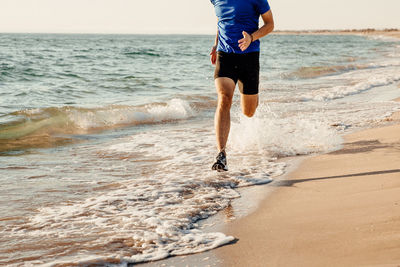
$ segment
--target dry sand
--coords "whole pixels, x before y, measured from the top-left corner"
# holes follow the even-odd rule
[[[346,136],[344,146],[341,150],[328,154],[316,156],[307,160],[285,180],[275,184],[277,190],[263,202],[258,210],[249,216],[228,225],[226,233],[238,238],[237,243],[217,249],[216,253],[223,261],[223,266],[400,266],[400,124],[358,132]],[[397,113],[392,120],[397,121],[400,117]]]

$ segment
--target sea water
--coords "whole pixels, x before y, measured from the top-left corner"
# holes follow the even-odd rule
[[[213,82],[213,68],[208,58],[214,36],[168,35],[93,35],[21,34],[0,34],[0,264],[9,266],[32,265],[110,265],[142,262],[209,250],[232,241],[234,237],[218,232],[203,231],[198,225],[200,221],[228,207],[232,200],[241,197],[237,188],[268,183],[285,173],[287,157],[332,151],[341,146],[343,133],[381,123],[393,112],[400,109],[400,104],[391,100],[400,96],[400,42],[390,39],[345,35],[270,35],[261,41],[260,105],[253,119],[241,115],[238,90],[232,108],[232,126],[227,148],[229,172],[217,173],[210,170],[216,154],[213,118],[217,99]]]

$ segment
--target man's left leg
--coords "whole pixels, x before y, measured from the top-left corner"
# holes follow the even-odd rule
[[[241,106],[243,114],[248,117],[252,117],[255,113],[258,106],[259,100],[258,94],[259,90],[259,71],[260,67],[259,58],[259,52],[254,52],[243,55],[241,59],[238,82],[239,89],[241,93]]]

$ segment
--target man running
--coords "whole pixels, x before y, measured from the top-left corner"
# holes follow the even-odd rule
[[[273,17],[267,0],[210,0],[214,6],[216,14],[218,18],[218,29],[215,43],[210,54],[212,64],[216,64],[215,72],[214,76],[216,89],[218,94],[218,103],[215,115],[215,125],[218,153],[216,160],[212,167],[213,170],[222,171],[227,171],[226,153],[225,149],[230,129],[230,111],[233,95],[237,82],[241,93],[241,107],[244,114],[249,117],[253,116],[258,105],[259,67],[260,42],[259,39],[270,33],[274,27]],[[259,17],[262,17],[264,25],[259,29]]]

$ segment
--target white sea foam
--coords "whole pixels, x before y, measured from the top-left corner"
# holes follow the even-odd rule
[[[300,116],[292,116],[284,118],[275,117],[272,113],[266,112],[268,108],[267,104],[262,104],[253,118],[248,118],[242,115],[240,115],[237,121],[232,123],[232,129],[230,138],[230,146],[233,150],[242,151],[251,149],[274,156],[289,156],[307,154],[332,150],[338,147],[342,140],[335,129],[334,130],[324,118],[312,119]]]
[[[232,241],[233,237],[224,234],[199,230],[196,222],[212,215],[228,206],[231,200],[240,196],[235,188],[245,186],[268,183],[274,177],[283,173],[286,163],[277,163],[274,158],[261,156],[251,149],[247,150],[247,155],[233,154],[229,159],[231,172],[224,174],[218,174],[209,170],[215,154],[213,131],[204,131],[204,126],[176,129],[171,126],[166,128],[139,133],[127,138],[114,141],[99,151],[74,153],[82,156],[82,161],[95,162],[106,155],[110,160],[101,162],[101,170],[127,178],[118,181],[118,188],[100,193],[83,200],[56,206],[43,207],[21,227],[9,229],[6,234],[25,241],[27,245],[41,240],[49,245],[61,239],[70,240],[80,239],[70,249],[76,249],[84,252],[55,259],[48,258],[41,263],[95,263],[120,261],[133,263],[161,259],[168,256],[188,254],[208,250]],[[127,166],[121,169],[115,164],[121,164],[119,158],[128,158]],[[242,163],[244,157],[253,159],[246,164]],[[102,256],[96,256],[100,247]],[[75,166],[81,162],[75,158]],[[115,244],[119,244],[120,249],[115,249]]]

